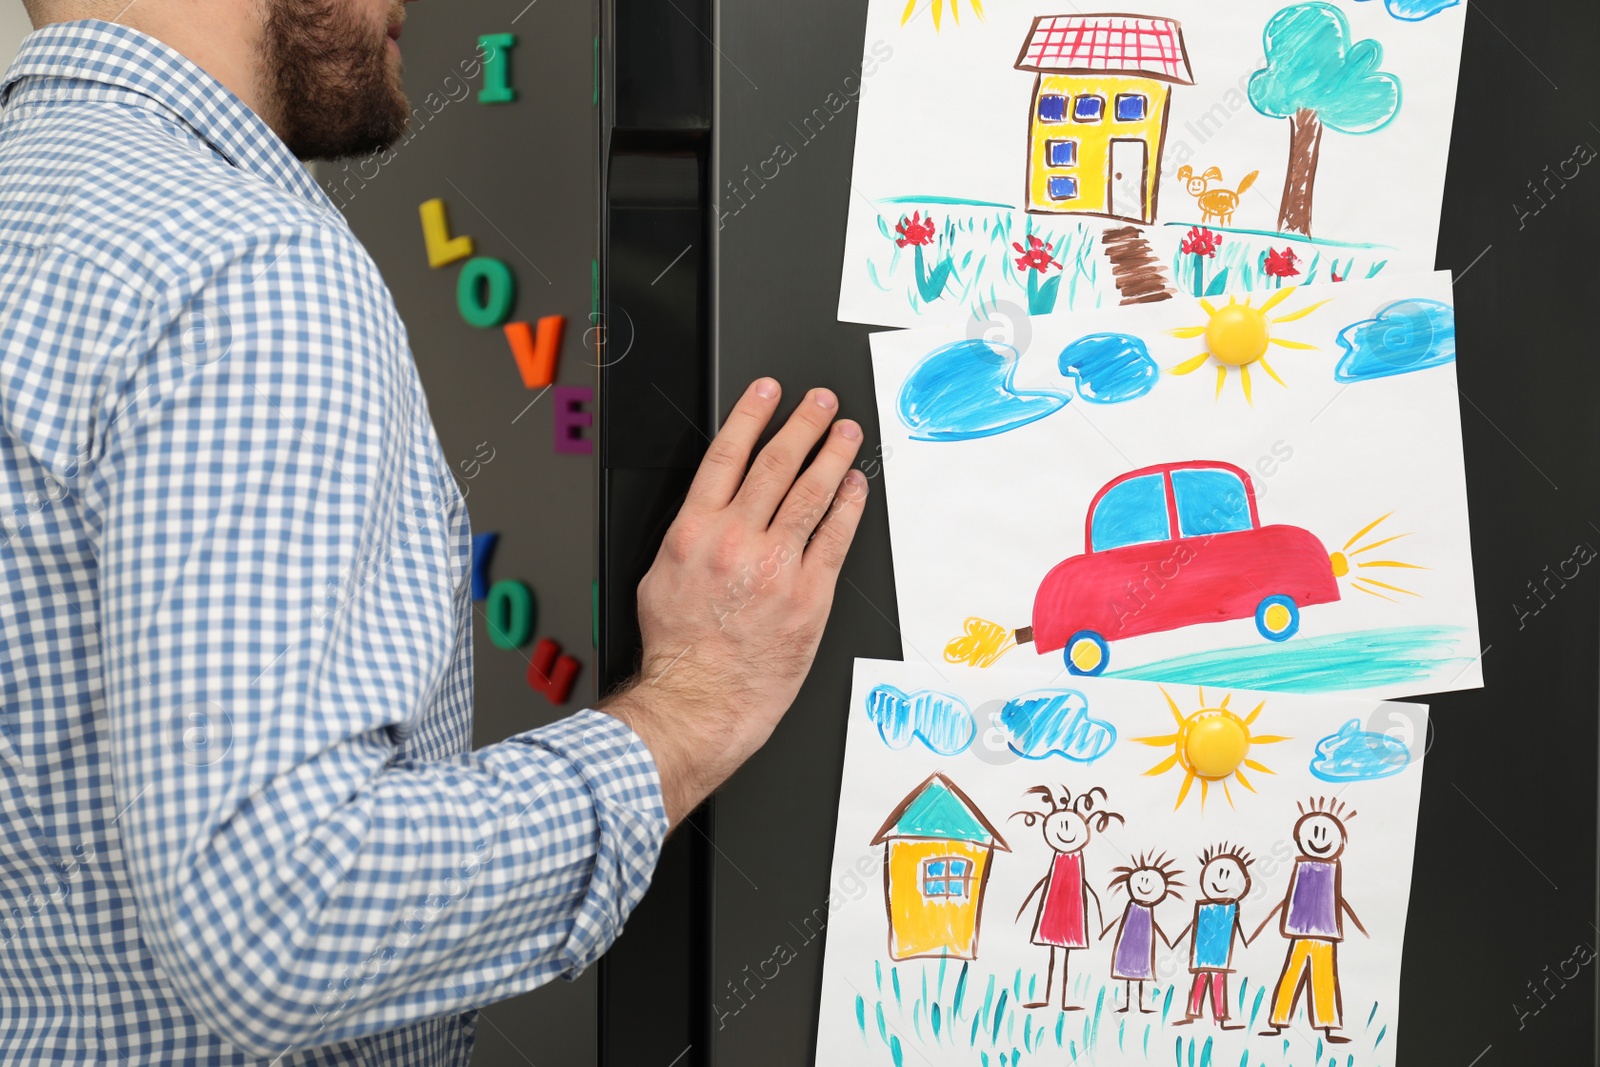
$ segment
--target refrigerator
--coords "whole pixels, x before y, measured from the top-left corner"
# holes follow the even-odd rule
[[[516,658],[492,648],[478,620],[477,742],[484,743],[587,705],[634,672],[640,654],[633,595],[720,419],[751,379],[771,374],[785,386],[781,419],[811,386],[828,386],[865,431],[859,461],[872,492],[810,677],[768,744],[668,840],[651,889],[610,952],[585,976],[484,1008],[475,1063],[639,1067],[796,1067],[813,1063],[835,824],[853,660],[902,658],[867,327],[836,320],[856,118],[849,87],[866,53],[864,0],[603,0],[597,5],[474,0],[413,7],[405,44],[413,100],[436,88],[447,103],[343,208],[396,292],[447,455],[466,475],[486,438],[503,458],[483,466],[468,501],[476,531],[499,530],[495,577],[526,576],[538,595],[540,625],[584,662],[577,687],[563,707],[528,696]],[[1600,67],[1592,59],[1600,8],[1571,0],[1542,5],[1469,7],[1436,266],[1454,271],[1461,348],[1457,365],[1485,688],[1420,698],[1432,709],[1403,970],[1398,1063],[1468,1066],[1596,1063],[1597,985],[1591,960],[1600,940],[1596,898],[1600,697],[1600,569],[1561,570],[1581,547],[1600,546],[1600,366],[1583,309],[1600,289],[1600,172],[1549,180],[1579,145],[1600,146]],[[455,323],[455,289],[424,261],[416,205],[434,195],[520,278],[518,316],[567,315],[560,383],[595,389],[592,457],[551,456],[551,413],[505,382],[503,342]],[[483,33],[515,32],[514,107],[459,103],[442,80]],[[775,977],[767,964],[780,942],[794,949]],[[321,167],[325,187],[349,172]]]
[[[853,659],[902,658],[867,336],[872,328],[836,321],[855,128],[854,108],[818,110],[847,93],[868,49],[861,1],[610,3],[606,10],[602,151],[608,166],[602,241],[609,302],[634,317],[638,340],[625,361],[602,372],[602,578],[611,620],[602,654],[609,681],[631,669],[628,599],[708,437],[748,382],[769,373],[785,385],[785,414],[810,386],[828,386],[866,433],[859,464],[873,491],[812,674],[770,741],[672,841],[655,888],[601,968],[601,1055],[605,1064],[811,1065],[826,932],[813,936],[826,905]],[[1545,584],[1554,567],[1600,536],[1600,461],[1592,390],[1600,375],[1583,339],[1582,305],[1598,280],[1592,253],[1600,227],[1593,195],[1571,183],[1529,217],[1530,189],[1581,143],[1600,143],[1580,101],[1596,99],[1597,72],[1586,56],[1600,26],[1600,10],[1570,0],[1536,9],[1475,5],[1469,10],[1436,266],[1454,271],[1461,343],[1458,374],[1486,688],[1420,698],[1433,713],[1403,962],[1400,1064],[1595,1063],[1597,1009],[1593,967],[1574,965],[1596,946],[1597,709],[1600,705],[1600,577]],[[696,288],[677,302],[652,295],[651,279],[684,246],[692,244]],[[767,964],[780,942],[795,950],[777,973]]]

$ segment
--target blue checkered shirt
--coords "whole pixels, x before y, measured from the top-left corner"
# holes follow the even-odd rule
[[[0,1058],[7,1063],[465,1065],[479,1006],[583,969],[605,950],[648,885],[666,828],[657,770],[626,725],[595,710],[469,753],[473,682],[469,518],[434,431],[403,327],[377,269],[336,210],[268,127],[203,70],[152,38],[123,27],[87,20],[33,33],[0,84],[0,934]]]

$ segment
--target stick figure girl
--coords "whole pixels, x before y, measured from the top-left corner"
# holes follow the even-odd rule
[[[1048,1007],[1054,980],[1056,950],[1062,950],[1061,985],[1061,1010],[1083,1010],[1081,1005],[1069,1005],[1068,964],[1070,950],[1088,948],[1087,898],[1093,898],[1100,922],[1104,920],[1101,902],[1085,878],[1082,851],[1094,833],[1103,832],[1112,819],[1124,824],[1122,815],[1101,808],[1107,798],[1105,790],[1097,786],[1075,796],[1063,785],[1058,795],[1050,786],[1035,786],[1026,793],[1039,795],[1048,811],[1018,811],[1011,818],[1022,817],[1029,828],[1042,821],[1044,839],[1056,853],[1048,872],[1030,891],[1016,915],[1019,922],[1034,896],[1043,890],[1031,938],[1032,943],[1049,948],[1047,984],[1043,1000],[1023,1005],[1030,1008]]]
[[[1158,934],[1170,948],[1173,943],[1161,929],[1154,916],[1154,908],[1169,896],[1181,899],[1174,887],[1184,885],[1176,877],[1181,873],[1165,855],[1154,857],[1142,854],[1133,858],[1131,866],[1117,867],[1109,889],[1124,887],[1130,898],[1122,917],[1113,949],[1111,978],[1126,982],[1127,994],[1124,1004],[1117,1012],[1127,1012],[1136,999],[1140,1013],[1154,1012],[1156,1008],[1144,1009],[1142,997],[1144,983],[1155,979],[1155,938]],[[1105,925],[1099,936],[1103,939],[1117,922]],[[1137,999],[1133,986],[1134,981],[1138,983]]]

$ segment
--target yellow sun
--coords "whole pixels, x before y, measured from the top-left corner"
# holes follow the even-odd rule
[[[1276,345],[1287,349],[1316,350],[1315,345],[1272,336],[1272,325],[1301,319],[1330,301],[1324,300],[1285,314],[1269,318],[1267,313],[1295,292],[1297,287],[1278,290],[1258,307],[1251,306],[1250,296],[1241,305],[1230,295],[1228,305],[1218,308],[1203,298],[1198,301],[1208,315],[1208,322],[1201,325],[1178,328],[1170,331],[1173,336],[1183,338],[1205,336],[1208,350],[1170,369],[1174,375],[1186,375],[1213,358],[1217,364],[1216,397],[1220,397],[1230,367],[1238,367],[1246,401],[1253,404],[1250,366],[1255,363],[1280,385],[1287,385],[1264,357],[1270,345]]]
[[[1276,773],[1248,756],[1253,745],[1274,743],[1290,739],[1284,736],[1252,734],[1250,727],[1264,708],[1264,700],[1243,719],[1227,708],[1231,695],[1224,697],[1217,707],[1206,707],[1203,687],[1198,691],[1201,708],[1185,717],[1163,686],[1162,690],[1178,728],[1176,732],[1168,735],[1136,738],[1132,740],[1151,746],[1174,746],[1173,754],[1144,773],[1148,776],[1161,775],[1179,765],[1186,772],[1173,810],[1180,809],[1196,778],[1201,781],[1201,807],[1203,812],[1210,782],[1220,782],[1231,808],[1233,802],[1227,779],[1232,778],[1249,791],[1256,792],[1241,768],[1268,774]]]
[[[1364,526],[1343,545],[1341,550],[1331,553],[1330,561],[1335,578],[1351,576],[1353,571],[1372,569],[1393,569],[1426,570],[1431,568],[1395,559],[1358,559],[1362,554],[1412,535],[1408,532],[1387,536],[1353,548],[1364,537],[1371,533],[1394,512],[1389,512]],[[1395,598],[1376,590],[1381,589],[1414,597],[1422,597],[1420,593],[1355,572],[1351,580],[1352,587],[1371,596],[1395,602]]]
[[[932,0],[931,4],[932,18],[936,31],[940,30],[943,4],[943,0]],[[905,25],[912,17],[918,6],[920,0],[908,0],[904,10],[901,24]],[[974,14],[981,20],[985,19],[981,0],[969,0]],[[949,0],[950,13],[955,22],[959,24],[959,0]]]

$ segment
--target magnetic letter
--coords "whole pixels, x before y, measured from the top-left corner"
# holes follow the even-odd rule
[[[556,386],[554,390],[554,448],[557,453],[568,454],[591,454],[593,442],[582,436],[582,429],[593,424],[593,415],[582,408],[592,401],[592,389],[585,387]]]
[[[526,643],[532,632],[534,620],[533,597],[527,585],[519,581],[501,580],[489,588],[485,611],[490,639],[499,649],[515,649]]]
[[[536,331],[526,322],[507,323],[504,329],[526,388],[533,389],[548,386],[553,381],[565,320],[562,315],[540,317]]]
[[[488,578],[490,561],[498,539],[498,532],[486,532],[474,536],[472,546],[471,583],[471,596],[474,602],[487,599],[490,584]]]
[[[478,95],[478,101],[483,104],[499,104],[513,102],[516,98],[516,90],[510,86],[509,68],[510,50],[516,43],[515,35],[507,33],[480,36],[479,41],[480,50],[487,53],[484,65],[484,87]]]
[[[484,329],[500,326],[509,316],[515,300],[515,278],[505,263],[499,260],[486,257],[470,259],[463,268],[458,283],[458,307],[463,319],[470,325]]]
[[[545,638],[537,642],[533,651],[526,679],[531,689],[543,693],[552,704],[559,705],[565,703],[579,669],[579,663],[572,657],[561,653],[561,646],[553,639]]]
[[[437,269],[471,256],[474,250],[473,239],[469,236],[451,237],[445,202],[437,197],[420,205],[421,220],[430,267]]]

